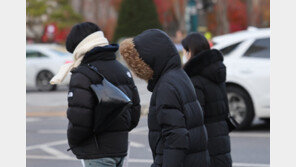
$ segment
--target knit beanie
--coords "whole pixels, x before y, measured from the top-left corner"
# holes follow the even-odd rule
[[[100,29],[96,24],[89,22],[82,22],[84,23],[80,23],[73,26],[67,38],[66,43],[66,48],[68,52],[73,53],[78,44],[86,37],[91,34],[95,32],[100,31]]]
[[[73,61],[72,63],[68,63],[61,66],[60,69],[56,75],[51,79],[50,83],[53,84],[61,84],[62,82],[70,71],[74,68],[78,67],[80,65],[82,60],[86,53],[95,48],[96,47],[102,47],[110,44],[109,43],[108,41],[104,36],[104,34],[97,25],[96,25],[92,23],[87,22],[79,24],[78,24],[73,27],[67,38],[66,45],[66,49],[71,53],[73,53]]]

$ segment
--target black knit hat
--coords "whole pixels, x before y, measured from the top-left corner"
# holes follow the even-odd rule
[[[100,29],[96,24],[89,22],[83,22],[85,23],[80,23],[73,26],[68,36],[67,35],[66,45],[66,49],[71,53],[73,53],[78,44],[86,37],[91,34],[95,32],[100,31]]]

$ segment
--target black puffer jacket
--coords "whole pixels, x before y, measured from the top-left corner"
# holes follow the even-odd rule
[[[208,148],[211,158],[211,167],[232,167],[232,161],[230,153],[230,140],[228,126],[225,120],[228,116],[229,112],[228,103],[225,84],[226,74],[226,68],[223,62],[223,57],[221,53],[217,50],[213,49],[204,51],[196,55],[185,64],[184,69],[190,78],[195,88],[198,99],[199,100],[205,114],[205,121],[207,129],[209,140],[208,144]]]
[[[180,57],[173,43],[163,31],[154,29],[145,31],[136,37],[131,41],[121,44],[121,53],[129,63],[129,53],[137,53],[141,58],[153,71],[153,75],[148,82],[148,90],[152,92],[148,118],[149,136],[149,142],[153,155],[154,162],[151,167],[208,167],[210,161],[207,149],[207,133],[204,124],[202,110],[195,94],[193,85],[181,66]],[[140,74],[148,70],[140,71],[140,68],[136,73],[141,76],[150,76]],[[128,46],[134,46],[137,51],[133,51]],[[135,66],[130,62],[132,70]],[[129,42],[135,43],[130,45]]]
[[[107,45],[109,46],[95,48],[86,54],[80,66],[73,70],[69,87],[67,116],[69,120],[68,132],[67,134],[70,147],[78,159],[93,159],[105,157],[121,157],[126,156],[127,152],[128,136],[128,132],[132,129],[137,126],[140,115],[140,102],[138,92],[130,73],[128,69],[118,62],[114,53],[118,49],[118,45]],[[90,63],[96,67],[100,73],[104,75],[106,79],[123,91],[133,102],[133,106],[117,118],[109,128],[105,130],[101,135],[94,136],[93,131],[93,113],[96,102],[96,97],[90,88],[92,78],[99,78],[97,74],[89,69],[88,77],[81,72],[81,66],[84,66]]]

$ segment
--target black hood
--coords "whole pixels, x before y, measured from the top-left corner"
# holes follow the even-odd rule
[[[215,49],[210,49],[212,50],[206,50],[201,52],[193,57],[185,64],[184,69],[190,78],[196,75],[200,75],[213,81],[217,83],[225,82],[226,78],[226,68],[224,64],[223,63],[223,56],[221,52]]]
[[[138,52],[140,57],[144,62],[150,66],[153,71],[153,77],[148,82],[148,89],[149,91],[153,91],[155,85],[160,77],[166,72],[172,69],[177,68],[181,68],[181,62],[180,57],[176,48],[174,44],[171,40],[166,33],[158,29],[151,29],[143,32],[137,36],[133,39],[135,46],[135,47]]]

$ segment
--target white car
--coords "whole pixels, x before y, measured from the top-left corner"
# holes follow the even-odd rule
[[[230,113],[236,120],[240,124],[238,128],[243,129],[249,127],[255,117],[268,121],[270,117],[270,29],[266,28],[258,29],[253,27],[249,27],[248,30],[238,32],[224,35],[213,38],[214,48],[219,49],[224,55],[224,62],[227,68],[227,82],[226,82]]]
[[[41,91],[49,91],[54,90],[58,87],[55,85],[50,85],[49,82],[51,79],[58,71],[62,65],[68,63],[72,62],[72,58],[70,54],[65,51],[64,47],[54,44],[28,44],[26,47],[26,87],[36,88]],[[69,74],[64,80],[63,84],[68,84],[70,79]]]

